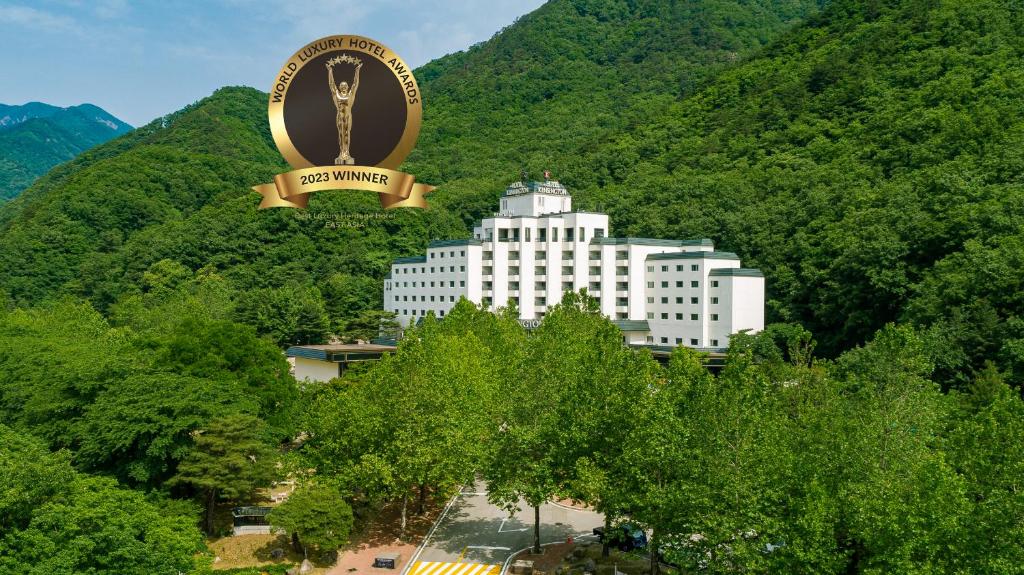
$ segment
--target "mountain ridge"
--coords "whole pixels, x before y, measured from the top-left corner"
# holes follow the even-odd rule
[[[60,107],[38,102],[30,102],[23,105],[0,105],[0,201],[8,200],[18,195],[36,179],[58,164],[70,160],[83,151],[130,131],[132,127],[99,107],[88,103],[67,107]]]

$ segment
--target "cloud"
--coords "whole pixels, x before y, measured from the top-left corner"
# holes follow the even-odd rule
[[[79,27],[75,20],[69,17],[55,14],[27,6],[7,5],[0,5],[0,20],[9,25],[13,25],[45,32],[79,32]]]

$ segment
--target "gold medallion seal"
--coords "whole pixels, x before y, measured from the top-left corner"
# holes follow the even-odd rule
[[[414,147],[420,130],[422,115],[422,102],[418,84],[409,66],[396,54],[380,43],[362,36],[341,35],[322,38],[306,45],[288,59],[275,80],[269,95],[269,123],[276,146],[295,171],[275,176],[274,182],[253,187],[264,198],[259,207],[306,207],[310,193],[323,190],[342,189],[378,192],[383,207],[426,207],[424,196],[432,190],[431,186],[415,183],[413,176],[396,170]]]

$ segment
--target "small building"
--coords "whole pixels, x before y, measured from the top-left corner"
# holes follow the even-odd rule
[[[268,521],[267,516],[273,508],[270,507],[254,506],[246,506],[232,508],[233,531],[233,535],[270,534],[273,529]]]
[[[306,380],[320,382],[326,382],[343,375],[345,371],[355,364],[379,360],[383,355],[396,349],[395,345],[372,344],[344,344],[306,345],[292,346],[286,351],[286,355],[294,361],[294,377],[300,381]]]

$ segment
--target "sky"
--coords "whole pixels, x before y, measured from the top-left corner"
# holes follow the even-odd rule
[[[61,107],[92,102],[136,127],[200,99],[225,85],[248,85],[267,92],[276,74],[291,54],[312,40],[328,35],[351,34],[371,37],[392,49],[414,67],[485,40],[542,4],[542,0],[211,0],[188,2],[174,0],[129,2],[125,0],[0,0],[0,104],[18,104],[36,100]]]

